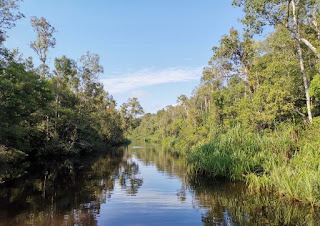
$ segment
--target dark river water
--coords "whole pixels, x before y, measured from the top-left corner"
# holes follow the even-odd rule
[[[98,154],[75,160],[47,161],[29,169],[28,175],[0,187],[0,225],[320,225],[320,217],[319,210],[286,201],[279,198],[265,195],[251,194],[243,184],[211,180],[188,178],[185,157],[179,157],[175,152],[158,147],[132,144],[128,147],[120,148],[116,151],[111,151],[107,154]]]

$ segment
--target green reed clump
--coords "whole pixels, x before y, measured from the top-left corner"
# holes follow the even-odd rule
[[[191,172],[198,174],[208,174],[215,177],[225,177],[234,180],[245,180],[244,176],[253,173],[258,175],[263,173],[265,169],[272,167],[268,160],[279,158],[277,161],[284,161],[286,153],[292,152],[295,148],[295,144],[294,139],[286,134],[269,134],[263,135],[256,133],[249,132],[237,126],[222,134],[215,139],[210,143],[199,147],[189,153],[188,158],[191,165]]]
[[[276,162],[273,158],[270,162],[272,166],[265,171],[262,175],[257,175],[253,173],[246,176],[249,187],[255,190],[271,190],[283,196],[293,200],[301,201],[305,203],[309,203],[312,205],[320,206],[320,136],[319,132],[320,126],[315,122],[313,126],[305,130],[299,143],[299,151],[295,152],[287,161],[280,161]]]
[[[280,164],[274,164],[269,170],[264,172],[263,175],[259,175],[252,173],[246,176],[249,187],[256,190],[271,190],[286,197],[291,199],[308,203],[319,206],[320,202],[320,153],[319,147],[315,147],[310,144],[306,144],[300,151],[295,153],[288,163],[283,162]]]
[[[263,134],[248,132],[238,127],[236,127],[221,135],[210,143],[199,147],[189,153],[188,158],[190,165],[191,174],[195,175],[200,174],[207,174],[214,177],[221,177],[228,178],[232,180],[241,180],[246,182],[251,190],[260,191],[271,191],[293,200],[320,206],[320,123],[315,123],[312,127],[305,130],[299,135],[299,130],[293,126],[284,126],[275,131]]]

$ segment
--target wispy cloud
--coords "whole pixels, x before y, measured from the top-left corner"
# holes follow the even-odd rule
[[[134,97],[138,98],[140,100],[146,99],[150,97],[150,93],[147,92],[142,90],[136,90],[132,91],[129,95],[129,97],[132,97],[130,98]]]
[[[123,93],[142,87],[153,85],[169,83],[184,82],[195,80],[199,80],[201,76],[202,68],[204,67],[198,67],[194,68],[169,68],[161,70],[155,71],[157,70],[148,69],[126,74],[118,75],[118,78],[102,79],[100,80],[104,85],[105,89],[112,94]]]

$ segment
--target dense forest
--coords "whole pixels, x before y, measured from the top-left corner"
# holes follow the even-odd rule
[[[212,48],[213,52],[208,64],[203,70],[200,85],[194,89],[192,96],[181,95],[177,98],[177,103],[159,111],[155,114],[145,114],[137,98],[131,98],[118,109],[116,102],[110,94],[105,91],[98,77],[103,71],[98,54],[88,52],[82,56],[77,61],[64,56],[55,59],[53,69],[48,64],[48,51],[56,46],[55,29],[45,18],[32,17],[30,23],[36,35],[36,39],[29,46],[36,54],[41,65],[35,66],[31,57],[25,58],[16,50],[7,49],[3,43],[8,38],[7,33],[24,15],[18,11],[20,0],[0,0],[0,165],[0,183],[19,177],[24,173],[29,164],[27,158],[32,159],[75,155],[101,150],[108,146],[124,143],[126,137],[135,139],[141,138],[175,148],[178,154],[187,156],[190,176],[202,175],[246,182],[251,190],[257,192],[273,192],[289,199],[320,206],[320,73],[320,2],[316,0],[266,0],[234,0],[232,4],[243,9],[244,16],[241,21],[245,29],[241,32],[231,27],[229,33],[221,38],[219,45]],[[273,31],[262,39],[265,29]]]
[[[306,202],[312,205],[320,205],[320,173],[319,169],[320,145],[320,59],[320,1],[285,1],[235,0],[232,4],[243,8],[244,18],[241,20],[245,28],[243,32],[231,28],[229,33],[222,37],[218,46],[212,47],[213,53],[207,67],[204,67],[200,85],[195,88],[191,98],[184,95],[179,96],[175,105],[168,106],[154,114],[145,114],[141,119],[141,124],[131,131],[130,137],[140,137],[185,151],[189,161],[191,174],[226,178],[246,181],[253,191],[271,191],[294,200]],[[255,41],[254,37],[264,32],[265,28],[274,30],[261,40]]]
[[[17,50],[6,49],[3,42],[8,38],[7,33],[8,29],[14,27],[16,22],[25,16],[19,10],[19,0],[0,0],[0,122],[0,161],[2,165],[0,169],[0,183],[21,176],[29,165],[25,158],[39,158],[51,156],[67,156],[105,149],[106,145],[116,145],[124,142],[124,131],[135,122],[137,114],[141,114],[143,111],[137,99],[130,99],[121,108],[121,112],[116,109],[116,102],[110,94],[103,89],[103,85],[99,82],[98,77],[103,71],[98,55],[88,52],[79,58],[78,62],[65,56],[54,59],[54,69],[50,70],[47,60],[50,49],[55,47],[57,41],[54,37],[56,30],[45,18],[32,17],[30,22],[37,37],[30,45],[39,58],[40,65],[36,67],[31,57],[25,59]]]

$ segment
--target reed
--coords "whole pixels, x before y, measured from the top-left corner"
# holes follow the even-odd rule
[[[192,164],[191,171],[202,174],[208,174],[215,177],[226,177],[235,180],[245,180],[245,176],[252,173],[256,174],[260,174],[265,171],[265,168],[269,168],[272,166],[267,162],[271,159],[275,159],[276,155],[283,161],[284,161],[286,154],[295,150],[295,146],[293,138],[286,136],[286,134],[282,134],[281,136],[272,134],[264,135],[250,132],[243,130],[240,126],[236,126],[218,137],[208,144],[200,146],[188,154],[189,163]]]
[[[307,203],[313,206],[320,206],[320,139],[319,130],[320,126],[314,126],[301,132],[300,139],[297,138],[297,133],[300,133],[297,127],[285,125],[274,131],[261,134],[249,132],[237,126],[222,134],[208,144],[200,146],[188,154],[189,168],[191,175],[205,174],[214,177],[223,177],[232,180],[236,180],[245,181],[251,191],[264,191],[273,192],[292,200]]]

